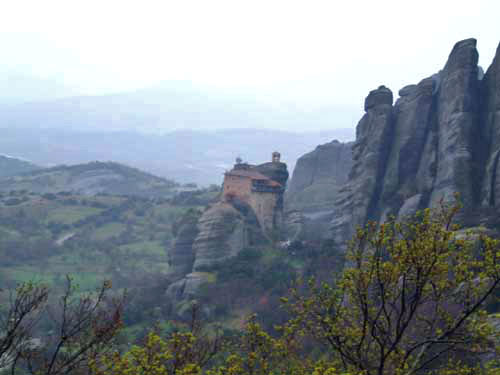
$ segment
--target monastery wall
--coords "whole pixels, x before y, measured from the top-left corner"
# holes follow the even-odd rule
[[[252,194],[251,189],[251,180],[247,178],[243,178],[235,176],[226,175],[224,181],[224,189],[223,191],[224,197],[231,195],[237,197],[243,201],[247,202],[251,194]]]
[[[247,203],[251,206],[255,213],[258,219],[261,226],[265,233],[270,234],[275,227],[276,221],[276,212],[277,200],[278,198],[276,193],[252,192],[249,197]]]

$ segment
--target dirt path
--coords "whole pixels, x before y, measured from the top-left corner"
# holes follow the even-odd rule
[[[64,244],[64,242],[73,237],[76,233],[68,233],[56,240],[56,242],[55,242],[57,246],[60,246]]]

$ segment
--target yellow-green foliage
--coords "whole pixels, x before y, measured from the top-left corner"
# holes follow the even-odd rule
[[[348,255],[349,266],[335,282],[318,284],[313,279],[302,288],[298,287],[283,301],[292,316],[283,326],[277,327],[278,335],[271,336],[252,318],[239,338],[224,346],[212,345],[210,340],[201,340],[197,332],[175,333],[167,340],[151,332],[143,346],[133,347],[128,353],[105,356],[91,366],[93,375],[156,375],[173,374],[242,375],[246,374],[337,375],[402,375],[425,374],[446,375],[499,374],[498,363],[478,365],[477,354],[499,355],[494,341],[495,333],[483,308],[487,298],[493,295],[500,283],[499,241],[486,237],[457,236],[453,218],[459,207],[454,205],[435,212],[427,210],[404,222],[391,219],[383,224],[370,223],[364,228],[360,228],[351,243]],[[201,356],[211,351],[219,355]]]
[[[351,243],[348,255],[349,266],[333,286],[329,284],[316,285],[314,281],[309,282],[309,292],[305,295],[295,290],[291,299],[285,300],[293,317],[287,324],[289,329],[302,330],[316,341],[326,346],[329,358],[341,360],[343,370],[370,374],[415,374],[437,368],[446,368],[442,359],[466,356],[470,358],[484,350],[494,354],[495,348],[491,347],[494,333],[483,308],[487,297],[491,296],[500,283],[499,242],[485,236],[475,239],[471,236],[456,236],[456,226],[451,223],[459,207],[455,205],[435,212],[427,210],[404,222],[391,219],[383,224],[370,223],[364,228],[359,229]]]
[[[193,351],[196,338],[192,333],[174,333],[170,339],[166,340],[162,339],[158,334],[151,332],[147,337],[143,346],[133,346],[129,351],[122,355],[116,352],[112,354],[103,356],[99,362],[95,361],[90,364],[91,374],[98,375],[166,375],[170,374],[181,375],[194,375],[201,374],[201,369],[199,365],[195,363],[195,355]]]

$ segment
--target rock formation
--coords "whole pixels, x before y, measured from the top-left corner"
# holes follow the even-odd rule
[[[335,211],[327,237],[331,237],[340,247],[344,247],[355,227],[369,220],[384,220],[388,215],[405,216],[421,208],[435,206],[442,198],[446,201],[452,200],[455,192],[459,193],[464,206],[461,217],[467,225],[473,226],[484,222],[500,193],[500,183],[497,179],[498,160],[500,153],[500,47],[491,66],[483,77],[477,63],[476,39],[469,39],[456,43],[443,70],[415,85],[409,85],[399,91],[399,98],[393,107],[391,91],[382,86],[370,93],[365,102],[365,114],[357,126],[357,136],[353,148],[353,164],[348,181],[337,196]]]
[[[288,209],[299,209],[308,212],[314,212],[330,210],[333,206],[337,191],[347,180],[348,175],[352,165],[352,143],[343,143],[336,140],[329,143],[317,146],[315,150],[299,158],[296,164],[289,187],[286,194],[286,203]]]
[[[193,250],[196,256],[193,266],[193,271],[203,271],[212,266],[238,254],[244,247],[253,245],[261,241],[263,236],[260,230],[258,221],[251,208],[242,202],[233,202],[233,204],[229,204],[225,202],[219,202],[212,206],[203,214],[198,223],[199,233],[193,244]]]
[[[176,308],[179,312],[187,299],[194,298],[202,285],[215,281],[214,269],[226,260],[237,255],[245,248],[259,246],[268,242],[273,231],[279,228],[283,209],[283,193],[288,177],[286,164],[279,162],[279,156],[274,162],[253,166],[239,162],[232,171],[226,173],[224,185],[224,193],[219,201],[207,207],[201,215],[188,212],[180,222],[176,240],[169,256],[169,260],[171,268],[169,274],[170,284],[167,290],[167,297],[177,304]]]
[[[191,209],[183,216],[178,224],[178,228],[174,244],[168,255],[171,274],[171,278],[178,279],[191,272],[195,258],[195,254],[193,248],[193,244],[199,232],[198,223],[200,213]]]
[[[342,143],[335,140],[329,143],[318,146],[314,151],[304,155],[297,161],[289,187],[286,193],[286,214],[285,223],[287,239],[292,241],[302,239],[312,239],[320,232],[327,231],[327,224],[331,219],[335,208],[334,204],[337,197],[339,188],[345,184],[352,165],[352,143]]]
[[[498,162],[500,155],[500,44],[493,62],[482,80],[480,89],[481,93],[481,121],[483,125],[483,138],[487,140],[487,145],[488,155],[486,161],[485,177],[483,181],[482,204],[497,207],[500,203],[500,180],[498,170],[500,166]]]
[[[383,221],[390,214],[401,218],[422,208],[435,206],[441,199],[451,201],[455,193],[459,193],[464,206],[460,218],[466,226],[488,225],[498,222],[496,208],[500,203],[500,179],[499,175],[500,141],[500,45],[492,64],[484,75],[478,64],[478,55],[475,39],[467,39],[456,44],[450,54],[447,62],[442,70],[414,85],[409,85],[399,90],[399,97],[393,106],[393,93],[384,86],[370,92],[365,101],[365,113],[356,128],[356,140],[352,146],[352,165],[346,183],[341,187],[330,185],[328,191],[335,200],[331,207],[332,217],[328,230],[323,232],[323,237],[333,239],[337,246],[344,248],[357,225],[362,225],[369,220]],[[296,202],[295,192],[304,192],[315,183],[308,182],[322,163],[314,159],[319,154],[318,150],[303,156],[297,164],[287,197],[287,205],[293,206]],[[328,164],[341,163],[332,147],[323,158],[329,160]],[[307,207],[300,207],[304,212],[315,207],[315,201]],[[329,172],[332,180],[338,175],[333,170]]]

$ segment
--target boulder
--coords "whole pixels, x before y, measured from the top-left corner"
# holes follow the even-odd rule
[[[408,85],[399,90],[398,93],[399,96],[402,97],[410,95],[415,92],[415,91],[417,88],[417,86],[413,84],[412,85]]]

